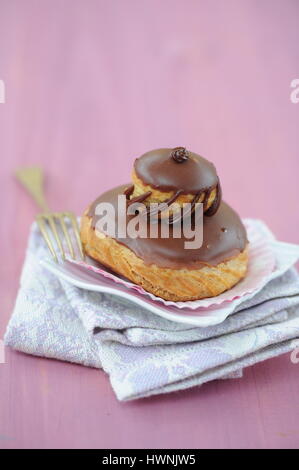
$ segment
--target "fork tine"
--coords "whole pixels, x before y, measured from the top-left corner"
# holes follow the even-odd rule
[[[71,239],[66,226],[64,218],[64,214],[56,214],[56,217],[59,219],[63,233],[67,242],[68,247],[70,252],[73,259],[75,259],[75,255],[74,250]]]
[[[58,263],[58,260],[55,251],[48,233],[46,228],[45,221],[44,217],[42,215],[38,215],[36,218],[37,223],[41,232],[48,247],[56,263]]]
[[[80,236],[79,229],[78,225],[77,220],[73,213],[69,212],[66,212],[65,215],[69,217],[71,221],[75,235],[77,243],[80,253],[82,260],[84,260],[84,254]]]
[[[51,214],[49,213],[44,216],[47,218],[47,219],[51,228],[56,241],[62,256],[63,260],[65,260],[65,254],[62,243],[59,236],[55,222],[54,217],[57,214]]]

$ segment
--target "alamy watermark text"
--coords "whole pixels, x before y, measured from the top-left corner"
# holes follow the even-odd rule
[[[291,81],[290,87],[293,89],[290,95],[290,99],[293,104],[295,104],[299,103],[299,78],[296,78]]]
[[[5,102],[5,85],[4,81],[0,79],[0,104],[4,104]]]
[[[5,356],[4,341],[2,340],[0,340],[0,364],[4,364],[5,362]]]

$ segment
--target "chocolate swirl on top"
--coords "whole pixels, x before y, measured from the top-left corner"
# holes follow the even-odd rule
[[[189,157],[189,153],[186,149],[185,147],[177,147],[173,149],[171,153],[171,159],[172,157],[174,161],[178,163],[182,163],[188,159]]]
[[[168,201],[164,201],[168,206],[173,203],[182,194],[193,194],[192,206],[205,194],[203,203],[207,216],[211,216],[216,213],[221,202],[221,192],[220,183],[214,165],[202,157],[192,152],[188,151],[183,147],[177,147],[173,149],[165,148],[150,151],[135,160],[134,166],[136,174],[143,183],[163,192],[169,192],[173,190],[174,194]],[[211,207],[207,210],[207,206],[211,192],[216,188],[216,196]],[[179,169],[176,163],[183,163]]]

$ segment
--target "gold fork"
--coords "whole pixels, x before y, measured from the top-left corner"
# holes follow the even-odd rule
[[[38,167],[28,167],[26,168],[21,168],[16,171],[16,177],[26,189],[43,212],[37,215],[36,218],[37,223],[47,245],[55,261],[58,263],[58,256],[47,229],[47,225],[48,225],[53,234],[60,252],[62,259],[65,260],[66,256],[62,241],[56,226],[56,221],[59,221],[62,232],[66,240],[68,248],[73,259],[76,258],[74,248],[65,220],[69,220],[71,223],[78,247],[81,258],[84,259],[84,255],[79,232],[79,229],[76,216],[71,212],[51,212],[48,206],[44,195],[43,186],[44,177],[43,170]]]

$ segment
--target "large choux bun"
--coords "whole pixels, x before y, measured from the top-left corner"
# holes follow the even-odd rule
[[[129,237],[122,238],[118,236],[113,237],[98,231],[95,214],[95,210],[100,202],[110,202],[116,209],[118,196],[123,194],[128,184],[108,191],[98,198],[85,212],[81,221],[81,239],[86,254],[150,292],[166,300],[183,301],[199,299],[216,296],[233,286],[245,276],[248,262],[247,238],[245,229],[238,215],[226,204],[222,202],[216,214],[212,217],[204,216],[203,229],[203,242],[201,246],[194,250],[185,249],[184,236],[180,238],[139,238],[133,239]]]

